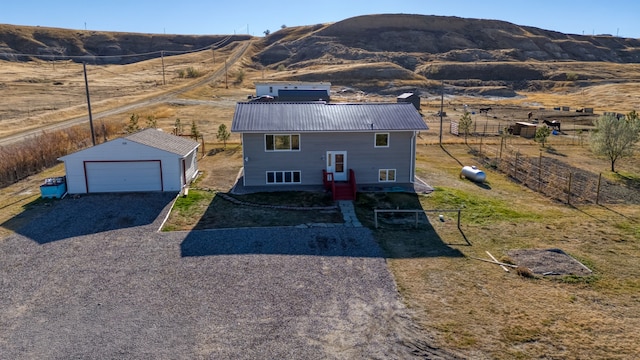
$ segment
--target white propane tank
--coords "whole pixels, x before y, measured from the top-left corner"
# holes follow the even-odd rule
[[[468,179],[475,182],[482,183],[486,180],[486,174],[475,166],[464,166],[462,169],[460,176]]]

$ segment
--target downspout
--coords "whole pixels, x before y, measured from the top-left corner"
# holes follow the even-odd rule
[[[245,133],[242,133],[241,136],[242,155],[243,167],[243,172],[242,170],[243,176],[242,175],[243,182],[243,186],[246,186],[246,179],[245,158],[246,160],[245,154],[244,141],[244,137]]]
[[[187,183],[186,170],[186,161],[184,157],[182,159],[182,172],[183,182],[182,187],[186,187]]]
[[[411,144],[412,151],[411,158],[411,168],[410,170],[411,174],[410,179],[410,183],[414,184],[415,182],[415,174],[416,154],[416,131],[413,131],[412,139]]]

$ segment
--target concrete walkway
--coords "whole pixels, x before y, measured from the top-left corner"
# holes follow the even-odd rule
[[[349,227],[363,227],[359,221],[355,213],[355,209],[352,201],[347,201],[341,200],[343,201],[338,201],[338,205],[343,215],[344,221],[345,221],[344,226]]]

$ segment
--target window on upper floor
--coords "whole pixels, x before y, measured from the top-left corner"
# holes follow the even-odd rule
[[[265,151],[300,151],[300,136],[296,134],[266,134],[265,137]]]
[[[375,133],[375,147],[389,147],[389,133]]]

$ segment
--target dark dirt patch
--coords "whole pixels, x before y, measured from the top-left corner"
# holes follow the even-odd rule
[[[506,252],[514,261],[518,266],[522,266],[530,269],[533,273],[543,275],[568,275],[587,276],[592,274],[592,271],[587,268],[581,263],[567,254],[563,251],[559,249],[520,249]]]
[[[287,201],[282,196],[272,195],[261,195],[256,198],[252,196],[233,196],[235,198],[251,205],[244,205],[235,203],[216,195],[203,215],[193,229],[229,228],[234,227],[277,226],[293,226],[310,223],[343,223],[342,214],[336,209],[300,210],[280,208],[284,205],[296,204],[296,202]],[[272,204],[274,207],[256,205]],[[301,198],[301,203],[306,204]]]

